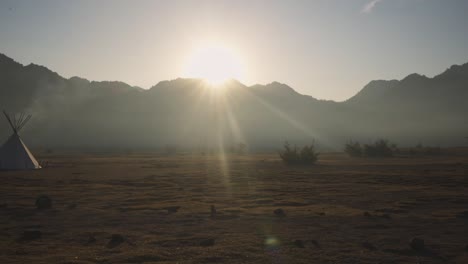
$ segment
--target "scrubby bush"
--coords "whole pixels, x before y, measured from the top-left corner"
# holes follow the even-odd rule
[[[424,153],[427,155],[438,155],[442,154],[442,149],[439,147],[425,147],[424,149]]]
[[[388,157],[393,156],[394,152],[395,149],[396,151],[396,145],[392,144],[392,146],[389,141],[384,139],[380,139],[371,144],[365,144],[364,147],[364,155],[368,157]]]
[[[171,145],[169,144],[164,147],[164,153],[167,155],[173,155],[177,154],[178,151],[176,146],[175,145]]]
[[[301,159],[303,164],[315,164],[318,159],[318,154],[315,149],[315,145],[313,144],[309,145],[307,145],[302,148],[300,154]]]
[[[246,144],[241,142],[241,144],[240,142],[237,146],[237,153],[240,154],[246,154],[247,152],[247,146]]]
[[[356,141],[349,141],[349,142],[345,144],[345,147],[344,152],[353,157],[357,157],[362,156],[363,152],[362,147],[360,143]]]
[[[436,147],[424,146],[420,143],[413,147],[408,149],[408,154],[411,155],[439,155],[442,153],[442,149],[440,147]]]
[[[234,144],[229,147],[228,150],[229,153],[242,155],[247,153],[247,145],[245,143],[239,142],[241,143]]]
[[[373,143],[361,145],[358,141],[350,141],[345,144],[344,152],[353,157],[358,157],[362,156],[367,157],[388,157],[392,156],[400,151],[395,144],[391,144],[388,140],[383,139],[379,139]]]
[[[293,165],[301,164],[306,165],[310,165],[315,164],[318,159],[318,154],[315,149],[315,144],[307,145],[298,150],[297,146],[291,147],[287,141],[284,145],[284,150],[279,153],[281,158],[286,164]]]
[[[284,146],[284,150],[279,153],[280,156],[282,160],[286,163],[293,163],[295,160],[296,162],[300,160],[300,156],[297,146],[291,147],[289,143],[287,142],[285,142]]]

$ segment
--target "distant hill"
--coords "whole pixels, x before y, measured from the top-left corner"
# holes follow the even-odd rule
[[[383,137],[404,145],[414,145],[418,143],[443,146],[465,144],[468,131],[466,116],[468,112],[468,64],[452,66],[440,75],[430,78],[416,74],[411,74],[402,80],[372,81],[353,97],[344,102],[323,101],[298,93],[289,86],[276,82],[265,85],[246,86],[235,80],[228,81],[222,91],[211,88],[203,79],[179,79],[161,82],[147,90],[120,82],[96,82],[77,77],[67,79],[42,66],[32,64],[25,66],[0,53],[0,107],[12,112],[26,111],[35,115],[31,123],[23,132],[25,141],[33,147],[100,149],[108,148],[127,149],[152,149],[171,145],[196,149],[215,148],[221,145],[225,147],[242,142],[247,143],[251,149],[279,148],[285,140],[299,144],[308,143],[315,139],[322,148],[338,149],[349,139],[368,141]],[[0,121],[0,142],[10,133],[5,121]]]
[[[353,97],[346,101],[347,104],[365,105],[373,107],[385,108],[394,108],[397,104],[399,108],[404,107],[408,110],[427,107],[436,108],[440,111],[457,113],[466,105],[466,101],[468,94],[468,63],[460,66],[454,65],[441,74],[431,78],[417,74],[412,74],[399,81],[395,80],[389,81],[372,81]]]

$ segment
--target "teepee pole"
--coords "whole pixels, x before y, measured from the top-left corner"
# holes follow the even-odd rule
[[[17,131],[11,120],[9,116],[6,112],[7,111],[3,111],[3,112],[9,123],[11,127],[15,134],[17,134]]]
[[[17,129],[19,131],[21,130],[30,119],[32,117],[31,113],[30,115],[26,116],[27,117],[23,119],[20,125]]]
[[[19,121],[17,128],[20,126],[23,120],[25,114],[23,113],[25,112],[21,112],[20,114]],[[19,132],[19,129],[18,130]]]
[[[12,122],[16,130],[17,126],[17,122],[18,124],[16,117],[16,116],[14,113],[11,117],[13,120],[13,122]]]

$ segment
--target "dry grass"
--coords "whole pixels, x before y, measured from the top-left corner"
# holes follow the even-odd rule
[[[168,157],[152,155],[110,156],[66,156],[44,157],[50,161],[50,168],[27,172],[0,172],[2,183],[0,187],[0,263],[419,263],[468,263],[467,234],[468,219],[460,217],[460,213],[468,210],[468,155],[429,157],[377,159],[352,159],[343,154],[323,154],[316,166],[287,167],[274,155],[230,156],[225,164],[215,156],[176,156]],[[53,209],[40,211],[35,208],[35,198],[44,193],[53,199]],[[415,252],[409,248],[409,241],[416,236],[425,240],[427,251]],[[25,241],[19,240],[25,230],[40,230],[43,236],[39,240]],[[274,216],[273,211],[281,207],[287,216],[283,217]],[[125,241],[109,242],[113,234],[120,234]],[[215,205],[217,212],[216,217],[211,217],[211,205]],[[167,207],[180,206],[177,212],[168,212]]]

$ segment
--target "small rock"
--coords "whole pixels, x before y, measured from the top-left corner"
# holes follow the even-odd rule
[[[77,205],[76,203],[71,203],[73,204],[69,204],[67,207],[67,209],[74,209],[78,206]]]
[[[315,247],[320,249],[321,247],[319,243],[317,242],[319,241],[314,240],[310,240],[310,241]]]
[[[30,241],[40,239],[42,238],[42,232],[38,230],[27,230],[26,232],[25,230],[19,240],[22,241]]]
[[[391,216],[388,214],[382,214],[381,216],[382,218],[391,219]]]
[[[411,250],[412,249],[416,251],[421,251],[425,250],[425,241],[423,239],[417,238],[413,238],[410,243]]]
[[[178,206],[171,206],[169,207],[165,207],[164,210],[165,208],[168,212],[169,213],[175,213],[182,207]]]
[[[94,244],[97,240],[93,235],[89,235],[88,239],[85,243],[85,245],[87,245]]]
[[[277,216],[281,217],[285,217],[286,215],[283,209],[279,208],[273,211],[273,213]]]
[[[215,206],[213,205],[211,205],[211,216],[212,218],[216,217],[217,212]]]
[[[295,240],[294,243],[294,245],[298,247],[299,248],[304,248],[304,242],[301,240]]]
[[[370,213],[366,211],[367,212],[365,212],[362,214],[366,217],[371,217],[371,214]]]
[[[375,251],[377,248],[369,242],[365,241],[367,242],[364,242],[360,245],[363,245],[361,246],[371,251]]]
[[[124,242],[125,242],[125,238],[122,235],[118,234],[112,234],[110,241],[109,241],[107,246],[111,248],[115,247],[119,245]]]
[[[40,195],[36,200],[35,204],[37,208],[37,209],[41,210],[48,209],[52,208],[52,199],[45,195]]]
[[[465,211],[461,212],[457,214],[457,218],[463,218],[467,219],[468,217],[468,211]]]
[[[28,254],[27,253],[24,249],[16,249],[14,253],[15,255],[19,255],[23,256]]]
[[[210,239],[205,239],[200,241],[200,246],[206,247],[211,246],[213,246],[215,243],[215,239],[209,238]]]
[[[4,209],[2,208],[6,208],[9,206],[5,203],[1,203],[0,206],[0,208]]]

